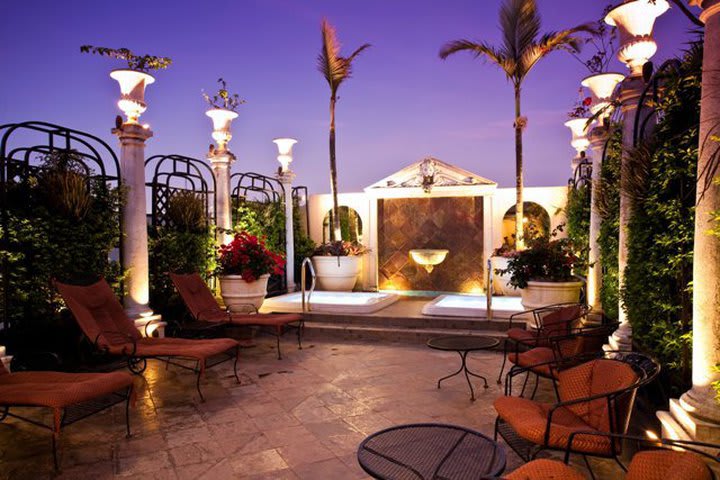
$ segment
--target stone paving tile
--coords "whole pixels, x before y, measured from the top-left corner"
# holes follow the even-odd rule
[[[483,389],[481,379],[473,379],[477,400],[472,403],[464,377],[456,377],[443,382],[441,390],[436,388],[437,379],[458,369],[459,357],[451,352],[434,351],[421,346],[399,344],[308,342],[302,351],[285,342],[283,360],[276,360],[273,338],[257,337],[258,347],[243,350],[240,365],[242,384],[235,383],[231,365],[225,364],[209,370],[201,385],[207,401],[199,402],[193,374],[153,360],[137,384],[138,401],[131,413],[132,438],[124,438],[124,410],[121,405],[65,428],[61,440],[62,474],[53,473],[49,433],[10,418],[0,424],[0,480],[32,478],[89,479],[133,478],[154,479],[217,479],[292,480],[305,479],[324,480],[368,478],[356,462],[356,447],[367,435],[399,423],[430,422],[459,424],[492,435],[495,416],[492,402],[504,392],[495,382],[501,359],[499,353],[475,352],[469,357],[469,368],[488,377],[489,389]],[[619,478],[611,461],[593,460],[599,478]],[[552,401],[554,397],[549,385],[541,384],[537,398]],[[47,422],[52,416],[32,409],[22,409],[22,413]],[[517,468],[522,462],[509,450],[507,471]]]

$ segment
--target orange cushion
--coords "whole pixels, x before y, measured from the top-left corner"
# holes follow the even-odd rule
[[[712,476],[708,467],[702,457],[694,453],[685,451],[664,450],[650,450],[637,453],[633,458],[629,466],[626,480],[711,480]]]
[[[559,461],[544,459],[536,459],[520,467],[504,477],[507,480],[585,480],[585,477],[575,469]]]
[[[555,357],[552,349],[547,347],[535,347],[528,351],[522,352],[517,355],[511,352],[508,356],[508,360],[513,363],[522,367],[530,367],[530,366],[553,361]],[[551,370],[550,365],[543,365],[532,369],[532,371],[542,376],[551,377],[554,371],[555,370]]]
[[[127,388],[133,384],[133,379],[131,375],[122,372],[102,373],[75,373],[43,372],[24,372],[12,373],[0,376],[0,404],[7,405],[22,405],[60,408],[94,399]]]
[[[229,338],[205,339],[163,338],[142,338],[137,341],[137,350],[134,354],[138,357],[169,356],[186,357],[192,358],[202,362],[208,358],[227,351],[238,346],[238,341]],[[127,344],[117,347],[113,345],[110,349],[110,353],[119,354],[128,354],[132,352],[132,344]]]
[[[526,440],[539,445],[545,445],[545,433],[549,411],[553,405],[518,397],[505,396],[496,399],[494,405],[499,417],[510,425],[517,434]],[[552,448],[565,449],[571,433],[578,431],[590,431],[595,430],[569,409],[562,407],[554,412],[547,446]],[[576,437],[573,442],[573,450],[594,453],[606,454],[610,452],[610,441],[605,437],[585,435]]]

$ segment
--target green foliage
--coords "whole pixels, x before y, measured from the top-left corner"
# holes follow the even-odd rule
[[[575,280],[572,273],[574,267],[578,260],[574,253],[574,247],[569,238],[555,238],[563,229],[562,225],[556,228],[550,235],[541,235],[535,236],[528,241],[528,246],[525,250],[517,251],[509,261],[507,269],[497,271],[500,275],[511,274],[509,285],[518,288],[526,288],[529,281],[566,282]]]
[[[240,98],[238,94],[230,94],[227,88],[227,84],[223,78],[219,78],[218,81],[220,87],[217,93],[211,97],[203,91],[202,95],[205,101],[212,107],[216,109],[224,109],[236,112],[238,107],[246,102],[246,100]]]
[[[589,244],[590,213],[591,207],[591,189],[588,185],[584,185],[576,189],[569,189],[565,210],[567,221],[567,234],[575,250],[575,254],[579,259],[574,268],[574,274],[583,276],[587,276]]]
[[[204,201],[197,193],[189,191],[178,191],[171,197],[167,210],[167,226],[149,228],[150,296],[151,305],[155,311],[161,313],[172,321],[182,310],[178,297],[168,275],[169,272],[184,273],[197,272],[207,281],[216,266],[215,257],[215,228],[208,225]]]
[[[136,55],[127,48],[122,48],[116,49],[104,47],[95,47],[91,45],[84,45],[80,47],[81,53],[89,53],[107,57],[126,61],[129,69],[147,73],[152,70],[160,70],[168,68],[172,64],[172,60],[167,57],[161,57],[149,55]]]
[[[8,279],[9,283],[7,318],[21,336],[23,332],[42,332],[49,337],[62,320],[59,312],[63,304],[51,282],[52,278],[71,283],[87,283],[103,275],[117,290],[121,276],[121,268],[118,262],[108,257],[119,244],[119,211],[122,199],[121,192],[96,179],[89,178],[77,155],[73,152],[61,151],[45,156],[40,169],[32,174],[26,182],[16,182],[11,179],[7,186],[8,223],[7,250],[0,250],[0,256],[7,260],[9,269]],[[49,338],[48,348],[58,352],[63,346]]]
[[[600,295],[604,314],[611,319],[618,319],[619,289],[618,267],[619,235],[619,220],[620,198],[619,188],[622,148],[622,129],[613,126],[612,132],[608,142],[606,155],[602,166],[599,183],[593,187],[596,191],[596,206],[602,219],[598,240],[601,258],[602,280]]]
[[[690,351],[692,310],[691,291],[696,173],[699,139],[700,82],[701,78],[700,60],[702,51],[694,47],[685,57],[679,71],[668,80],[659,105],[664,114],[651,136],[638,148],[629,153],[629,161],[634,172],[643,172],[642,175],[629,176],[628,194],[632,199],[633,216],[628,226],[628,255],[622,299],[633,329],[634,340],[642,350],[652,352],[665,367],[665,373],[670,377],[673,394],[685,390],[690,380]]]

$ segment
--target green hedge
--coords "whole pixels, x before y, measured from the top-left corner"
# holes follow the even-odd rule
[[[701,66],[702,50],[693,47],[683,59],[681,69],[670,77],[665,86],[659,107],[664,114],[650,137],[629,154],[628,187],[626,192],[632,203],[633,215],[628,227],[628,257],[622,299],[633,329],[634,341],[641,350],[652,353],[661,361],[670,380],[671,391],[675,394],[685,390],[690,384],[692,296],[691,292],[696,172],[698,154]]]
[[[565,209],[566,217],[566,231],[575,251],[576,256],[579,258],[579,262],[577,262],[573,273],[584,277],[587,276],[589,245],[589,239],[591,200],[591,189],[588,185],[584,185],[576,189],[570,188],[568,192],[568,197]]]

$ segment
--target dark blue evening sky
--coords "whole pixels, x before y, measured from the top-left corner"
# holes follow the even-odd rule
[[[374,46],[356,60],[354,77],[341,87],[337,111],[340,191],[356,191],[429,154],[511,187],[514,177],[513,109],[511,87],[498,69],[460,53],[444,62],[436,56],[443,42],[464,37],[498,42],[497,13],[500,0],[257,0],[209,1],[3,0],[0,36],[1,78],[0,123],[39,119],[91,132],[117,146],[110,132],[116,113],[117,84],[107,74],[123,63],[79,53],[80,44],[130,48],[135,51],[173,57],[172,68],[156,73],[157,82],[147,89],[148,110],[141,118],[156,134],[148,143],[148,154],[176,153],[203,158],[210,142],[210,124],[200,90],[213,90],[220,75],[249,103],[241,107],[230,146],[238,158],[233,170],[272,173],[277,167],[274,136],[292,136],[298,139],[293,166],[299,184],[307,184],[313,193],[328,192],[327,128],[329,88],[314,65],[320,46],[320,19],[325,16],[337,27],[345,53],[367,41]],[[576,96],[580,79],[588,72],[567,53],[554,53],[535,68],[524,85],[523,110],[530,120],[525,136],[526,185],[564,185],[570,173],[569,164],[574,152],[569,145],[570,131],[562,125]],[[608,2],[591,0],[538,0],[545,30],[557,29],[596,19]],[[690,37],[691,24],[674,8],[658,20],[655,31],[659,45],[656,63],[677,54]],[[624,73],[626,68],[614,59],[613,69]]]

